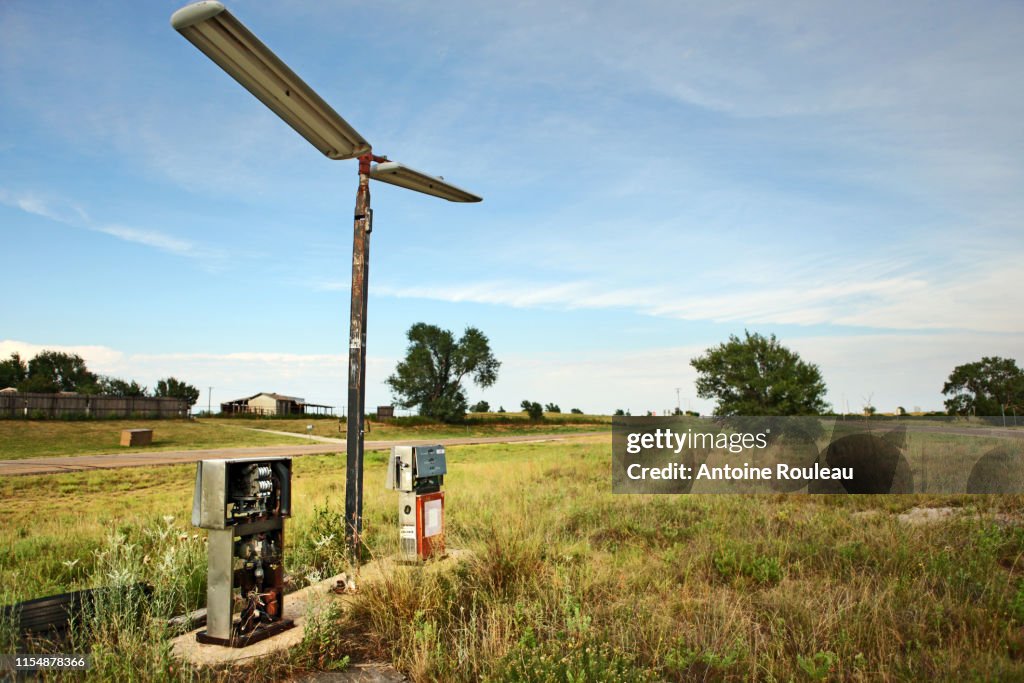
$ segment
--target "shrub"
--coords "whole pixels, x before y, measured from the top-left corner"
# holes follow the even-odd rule
[[[521,404],[523,411],[526,412],[531,420],[536,421],[543,418],[543,408],[539,402],[532,402],[528,400],[524,400]]]

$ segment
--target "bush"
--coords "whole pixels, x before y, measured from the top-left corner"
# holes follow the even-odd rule
[[[544,411],[552,413],[561,413],[561,408],[557,404],[551,403],[545,404]]]
[[[470,407],[470,411],[476,413],[485,413],[490,411],[490,404],[486,401],[482,400]]]
[[[521,404],[523,411],[527,413],[530,419],[536,421],[543,418],[543,407],[537,402],[532,402],[528,400],[524,400]]]

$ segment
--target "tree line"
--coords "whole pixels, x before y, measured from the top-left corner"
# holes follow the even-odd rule
[[[135,381],[97,374],[89,370],[84,359],[79,355],[55,351],[43,350],[26,362],[16,351],[8,359],[0,360],[0,388],[12,387],[21,392],[47,393],[70,392],[92,395],[106,395],[124,397],[168,397],[186,399],[191,407],[196,403],[200,395],[199,389],[172,376],[159,380],[152,391],[147,387],[140,385]]]
[[[818,366],[804,361],[794,352],[782,346],[773,334],[768,337],[745,332],[744,339],[732,334],[727,342],[710,349],[689,363],[699,372],[696,387],[698,397],[717,400],[716,414],[727,416],[799,415],[819,415],[830,411],[830,406],[825,402],[826,386]],[[1024,373],[1015,360],[993,356],[955,367],[942,387],[942,394],[948,397],[944,403],[948,415],[1000,416],[1013,412],[1024,413]],[[875,413],[873,406],[865,406],[870,413]]]
[[[832,408],[825,400],[827,388],[819,367],[782,345],[774,334],[767,336],[745,330],[743,338],[731,334],[728,340],[689,361],[697,373],[696,388],[698,397],[716,401],[715,414],[722,416],[795,416],[828,414]],[[452,332],[424,323],[415,323],[407,333],[409,344],[406,355],[386,381],[399,405],[405,408],[418,407],[421,415],[448,422],[463,420],[468,406],[463,381],[469,377],[481,389],[494,385],[501,363],[493,355],[486,334],[470,326],[458,340]],[[976,362],[955,366],[942,388],[948,415],[1004,415],[1011,412],[1024,414],[1024,373],[1013,359],[987,356]],[[544,412],[561,413],[559,405],[524,400],[520,406],[532,420],[542,419]],[[484,400],[472,406],[473,412],[487,412],[491,406]],[[616,414],[629,414],[619,409]]]

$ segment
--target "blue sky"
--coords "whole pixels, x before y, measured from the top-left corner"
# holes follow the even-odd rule
[[[834,407],[941,408],[941,385],[953,366],[993,354],[1024,359],[1024,231],[1024,90],[1024,4],[641,2],[565,3],[243,2],[228,3],[231,10],[382,153],[483,195],[483,204],[459,205],[375,183],[368,337],[368,405],[390,402],[384,380],[404,353],[406,329],[414,322],[483,329],[503,365],[496,386],[468,394],[513,409],[525,398],[593,412],[665,410],[677,401],[706,413],[713,404],[695,397],[689,359],[744,329],[772,334],[822,369]],[[0,311],[0,355],[55,347],[82,353],[94,370],[150,384],[172,374],[211,391],[214,402],[269,390],[343,407],[355,161],[328,161],[168,26],[178,3],[11,1],[0,4],[0,222],[6,296]]]

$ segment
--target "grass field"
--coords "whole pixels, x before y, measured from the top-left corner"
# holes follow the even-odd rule
[[[555,434],[596,431],[610,428],[611,418],[607,416],[560,414],[549,414],[543,421],[530,421],[524,413],[486,414],[469,413],[465,424],[445,424],[432,422],[418,418],[400,418],[388,422],[368,421],[367,440],[426,439],[541,434]],[[219,425],[234,426],[291,432],[304,435],[308,433],[307,426],[312,425],[312,435],[344,439],[346,424],[335,419],[323,418],[314,419],[298,418],[234,418],[202,418],[203,422]]]
[[[1024,539],[1019,496],[617,496],[610,494],[609,439],[592,437],[576,443],[450,447],[447,484],[449,545],[471,549],[474,558],[452,574],[430,574],[403,568],[385,583],[365,585],[350,612],[338,615],[288,656],[243,673],[201,672],[199,678],[273,681],[310,667],[325,668],[345,657],[391,661],[415,680],[599,681],[624,680],[1024,680]],[[74,587],[145,579],[158,591],[143,613],[160,617],[200,603],[205,571],[202,536],[188,525],[193,467],[168,467],[7,479],[0,484],[0,580],[7,602]],[[298,586],[343,568],[339,513],[343,505],[344,467],[342,456],[311,456],[294,460],[296,515],[289,523],[289,571]],[[198,674],[171,661],[158,620],[131,620],[114,608],[117,619],[97,616],[82,637],[96,648],[94,678],[116,680],[134,670],[136,680],[190,680]],[[366,540],[373,554],[385,555],[397,549],[395,496],[382,488],[384,453],[366,456]],[[963,513],[933,524],[909,525],[896,516],[914,506],[955,506]]]
[[[0,420],[0,459],[20,459],[34,457],[107,453],[127,450],[119,445],[121,430],[133,428],[152,428],[154,432],[153,445],[146,447],[132,447],[133,451],[148,451],[253,446],[298,443],[293,437],[255,432],[230,425],[211,425],[183,419],[126,420]]]
[[[276,419],[203,418],[195,420],[0,420],[0,459],[21,459],[33,457],[114,453],[124,450],[119,444],[121,430],[131,428],[154,428],[154,441],[150,447],[136,448],[131,451],[150,451],[254,446],[303,443],[293,437],[254,429],[293,433],[298,437],[308,435],[307,425],[313,425],[312,435],[345,439],[344,424],[335,419]],[[561,434],[609,429],[609,417],[564,415],[533,423],[523,415],[512,414],[506,420],[471,415],[467,424],[449,425],[418,420],[400,420],[395,423],[370,422],[367,440],[420,439],[427,440],[444,438],[542,434]]]

